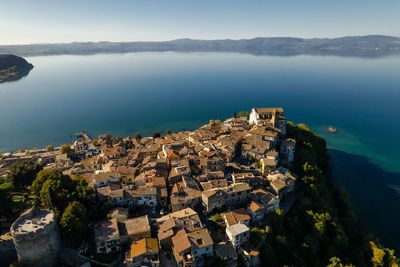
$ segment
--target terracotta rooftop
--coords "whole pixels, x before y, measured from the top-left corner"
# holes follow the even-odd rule
[[[130,251],[130,255],[131,259],[135,259],[134,258],[146,253],[157,253],[159,252],[158,241],[156,238],[144,238],[142,239],[132,243]]]
[[[279,107],[275,108],[254,108],[254,110],[258,113],[265,113],[280,112],[280,113],[284,112],[283,108],[282,107]]]
[[[179,254],[185,250],[189,249],[191,248],[191,244],[185,231],[186,230],[180,230],[176,235],[172,237],[172,241],[174,248],[175,252]]]
[[[151,230],[150,228],[148,216],[144,216],[128,219],[124,221],[118,223],[118,227],[121,236],[126,235],[133,235],[141,233],[150,232]]]

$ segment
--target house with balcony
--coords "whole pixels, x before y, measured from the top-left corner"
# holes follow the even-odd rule
[[[248,242],[250,238],[250,231],[249,227],[244,224],[239,223],[227,227],[226,230],[226,234],[227,236],[234,248],[237,248],[243,244]]]
[[[204,228],[193,232],[188,233],[184,230],[179,231],[172,239],[172,249],[178,266],[204,266],[206,260],[214,256],[213,245],[213,241],[207,229]]]
[[[236,183],[228,186],[224,188],[216,188],[205,191],[202,192],[202,203],[207,213],[211,212],[215,209],[219,209],[225,206],[233,206],[247,201],[248,199],[251,188],[247,183]]]
[[[171,245],[171,238],[179,231],[183,229],[188,233],[194,231],[201,229],[204,227],[197,212],[190,208],[186,208],[169,214],[157,219],[156,220],[158,235],[159,242],[161,247],[165,248],[169,248]]]
[[[112,252],[121,251],[121,242],[117,219],[108,220],[98,223],[94,228],[94,237],[96,248],[97,253],[105,253],[107,254]]]
[[[255,201],[251,201],[248,205],[247,210],[248,212],[251,216],[253,220],[254,221],[258,221],[264,218],[265,211],[265,207],[264,205],[260,203]]]

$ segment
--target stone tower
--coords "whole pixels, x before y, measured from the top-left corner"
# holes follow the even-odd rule
[[[18,257],[18,262],[24,265],[29,266],[41,267],[54,266],[57,261],[58,254],[60,247],[60,240],[55,213],[52,211],[44,209],[40,209],[31,208],[24,212],[12,225],[10,230],[17,253]]]

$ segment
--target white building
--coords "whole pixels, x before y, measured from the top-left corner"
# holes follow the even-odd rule
[[[72,148],[74,151],[75,155],[82,155],[86,153],[86,149],[87,145],[82,141],[75,141],[72,147]]]
[[[249,119],[249,123],[252,125],[262,125],[271,126],[277,128],[281,130],[281,134],[284,135],[286,134],[286,124],[287,120],[284,116],[284,112],[283,108],[279,107],[280,108],[253,108],[251,113],[250,114]]]
[[[230,226],[226,228],[226,233],[230,241],[235,248],[246,242],[248,242],[250,237],[250,230],[245,224],[239,223]]]

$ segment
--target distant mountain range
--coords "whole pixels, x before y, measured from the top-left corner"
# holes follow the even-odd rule
[[[306,55],[328,55],[362,57],[377,57],[395,54],[400,54],[400,38],[396,37],[377,35],[371,35],[367,36],[355,36],[336,38],[318,38],[308,39],[288,37],[276,37],[235,40],[205,40],[179,39],[171,41],[155,42],[77,42],[61,44],[41,44],[19,45],[0,45],[0,54],[15,54],[21,56],[60,55],[66,54],[83,55],[101,53],[113,53],[177,51],[182,52],[230,52],[247,53],[257,55],[270,55],[283,56]]]

